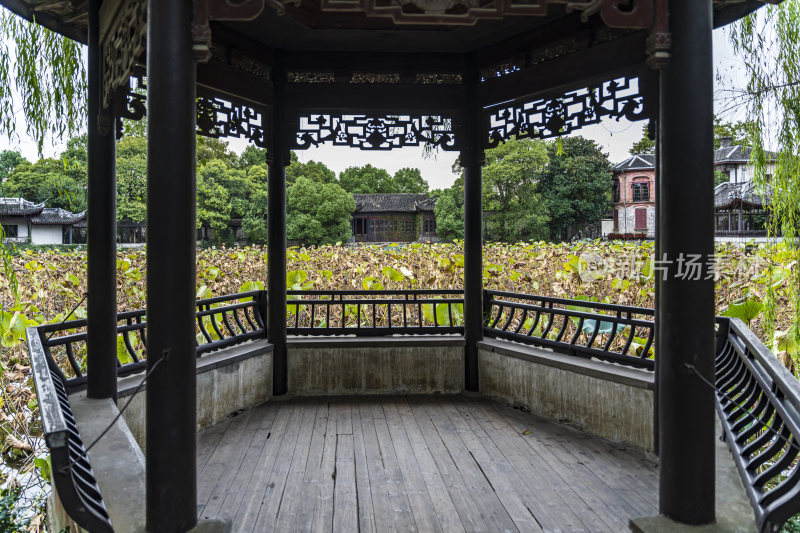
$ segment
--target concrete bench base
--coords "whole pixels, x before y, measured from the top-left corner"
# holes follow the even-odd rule
[[[654,398],[654,376],[652,372],[560,354],[547,350],[503,340],[488,339],[479,343],[479,370],[481,394],[524,409],[538,416],[575,426],[588,433],[649,452],[653,450],[654,434],[653,420]]]

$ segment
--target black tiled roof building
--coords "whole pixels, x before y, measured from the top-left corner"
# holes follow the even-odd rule
[[[396,242],[437,241],[434,210],[436,199],[428,197],[427,193],[377,193],[375,194],[354,194],[356,209],[353,215],[352,224],[353,239],[357,242]]]

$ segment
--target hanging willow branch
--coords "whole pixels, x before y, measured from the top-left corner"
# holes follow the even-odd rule
[[[53,32],[34,22],[30,22],[13,14],[4,8],[0,8],[0,31],[3,37],[0,41],[0,134],[5,134],[11,140],[17,137],[20,119],[24,119],[27,134],[37,143],[41,155],[45,138],[49,136],[55,139],[78,132],[84,125],[86,113],[86,77],[82,46],[78,43]]]
[[[755,183],[762,193],[772,188],[771,213],[769,231],[771,236],[783,235],[783,250],[794,262],[789,299],[794,308],[794,333],[796,340],[800,342],[800,266],[797,262],[800,257],[800,136],[800,0],[786,0],[780,5],[761,8],[732,27],[731,40],[735,51],[744,61],[748,81],[743,100],[747,115],[749,140],[754,149],[751,161],[755,167]],[[770,157],[767,145],[777,147],[777,159],[774,169],[769,169]],[[770,290],[766,301],[768,311],[775,308],[775,292]]]

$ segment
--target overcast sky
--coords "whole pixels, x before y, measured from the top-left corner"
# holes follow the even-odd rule
[[[417,167],[433,189],[449,187],[457,177],[450,170],[458,153],[452,152],[440,152],[428,158],[423,157],[421,148],[407,148],[386,152],[364,151],[330,145],[296,152],[300,160],[306,162],[310,160],[321,161],[338,174],[349,166],[361,166],[367,164],[387,169],[391,174],[403,167]],[[612,163],[617,163],[628,157],[628,150],[641,136],[643,122],[632,123],[624,120],[618,121],[608,120],[598,125],[588,127],[576,133],[593,140],[598,143],[608,155]],[[743,83],[739,59],[735,57],[723,30],[716,30],[714,36],[714,60],[718,76],[737,85]],[[38,160],[37,147],[23,131],[18,131],[19,141],[9,143],[6,137],[0,138],[0,150],[9,148],[20,151],[28,160]],[[47,157],[55,157],[64,150],[64,142],[46,143],[43,154]],[[246,147],[246,141],[234,139],[229,144],[235,152],[240,153]],[[729,120],[742,120],[742,116],[730,115],[723,118]],[[25,124],[18,124],[19,129],[23,128]]]

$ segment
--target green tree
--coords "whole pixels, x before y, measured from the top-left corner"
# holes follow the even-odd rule
[[[722,183],[729,182],[730,178],[728,174],[715,169],[714,176],[714,188]]]
[[[0,153],[0,196],[4,196],[4,182],[8,175],[18,166],[23,163],[27,163],[27,161],[19,152],[10,150],[5,150]]]
[[[239,158],[235,153],[230,150],[228,142],[221,139],[206,137],[198,135],[196,139],[196,159],[199,164],[204,164],[213,160],[218,160],[223,161],[226,166],[231,167],[235,166],[238,162]]]
[[[714,116],[714,148],[717,149],[720,147],[720,138],[725,137],[732,137],[732,145],[751,146],[748,136],[748,129],[753,127],[752,122],[740,121],[733,123],[723,122],[719,116]]]
[[[0,28],[4,36],[0,43],[0,98],[0,131],[12,138],[20,128],[16,123],[17,111],[25,118],[27,132],[37,144],[41,155],[46,135],[60,138],[65,134],[76,132],[84,126],[86,113],[86,75],[81,44],[47,29],[35,22],[30,22],[4,9],[0,9]]]
[[[68,174],[63,161],[52,159],[41,159],[33,164],[25,162],[17,166],[8,176],[5,183],[5,191],[7,195],[14,197],[21,197],[36,203],[46,202],[47,207],[61,208],[77,212],[86,209],[85,188]]]
[[[423,179],[420,170],[417,168],[402,168],[395,173],[393,177],[394,188],[397,193],[423,193],[428,192],[429,186],[426,180]]]
[[[391,176],[386,170],[373,167],[370,163],[362,167],[349,167],[340,174],[339,179],[339,185],[345,190],[350,193],[392,193],[397,192]]]
[[[452,187],[439,191],[436,195],[437,199],[434,211],[436,219],[436,230],[439,237],[442,241],[451,241],[455,239],[463,239],[464,235],[464,211],[463,204],[464,200],[463,177],[459,177]]]
[[[350,222],[352,214],[356,207],[352,194],[346,191],[336,183],[319,184],[305,177],[298,177],[294,184],[287,190],[287,235],[289,239],[297,240],[306,245],[320,245],[350,240],[351,232]]]
[[[771,191],[770,213],[768,230],[772,236],[783,235],[783,244],[790,258],[800,262],[800,197],[800,121],[797,114],[800,109],[800,44],[800,0],[786,0],[782,4],[766,6],[735,24],[729,34],[736,54],[742,59],[748,80],[746,88],[734,96],[746,111],[745,131],[748,144],[752,147],[751,161],[755,168],[755,182],[760,192],[765,193],[768,187]],[[787,300],[793,303],[795,341],[800,343],[800,268],[793,268],[788,294],[779,295],[774,287],[768,284],[765,296],[766,309],[764,324],[768,335],[774,331],[778,300]],[[770,168],[773,157],[768,148],[768,143],[778,150],[774,167]],[[800,362],[800,354],[793,354],[796,363]]]
[[[208,225],[215,233],[215,237],[218,242],[222,240],[230,222],[232,209],[229,193],[225,186],[228,168],[222,160],[212,160],[200,166],[197,172],[197,192],[196,196],[197,206],[197,226]]]
[[[145,138],[140,136],[124,136],[117,144],[116,164],[117,196],[117,220],[128,220],[136,222],[142,222],[146,220],[147,178],[147,142]]]
[[[75,181],[85,187],[88,185],[88,154],[87,150],[88,136],[84,134],[79,136],[70,138],[67,143],[67,147],[60,157],[64,165],[66,173]]]
[[[629,152],[631,155],[646,154],[654,153],[655,149],[655,140],[650,138],[649,133],[649,124],[644,124],[643,129],[642,138],[633,145]]]
[[[599,221],[611,207],[609,195],[612,185],[611,165],[607,157],[594,142],[579,136],[562,138],[560,143],[552,142],[548,143],[549,164],[541,176],[539,183],[539,189],[545,200],[546,207],[550,217],[550,238],[558,241],[566,237],[567,228],[572,225]]]
[[[246,169],[252,166],[261,165],[265,165],[267,161],[266,156],[266,149],[259,148],[249,143],[248,145],[239,157],[235,166],[240,169]]]
[[[303,177],[320,184],[332,183],[336,182],[336,174],[324,164],[320,162],[310,161],[307,163],[301,163],[295,156],[292,161],[287,167],[286,172],[286,178],[287,186],[294,184],[299,177]]]
[[[487,238],[508,242],[530,239],[542,239],[548,236],[548,219],[546,206],[537,188],[537,184],[548,163],[547,147],[542,140],[514,139],[501,144],[496,147],[486,151],[486,164],[483,170],[483,200],[487,232]]]

